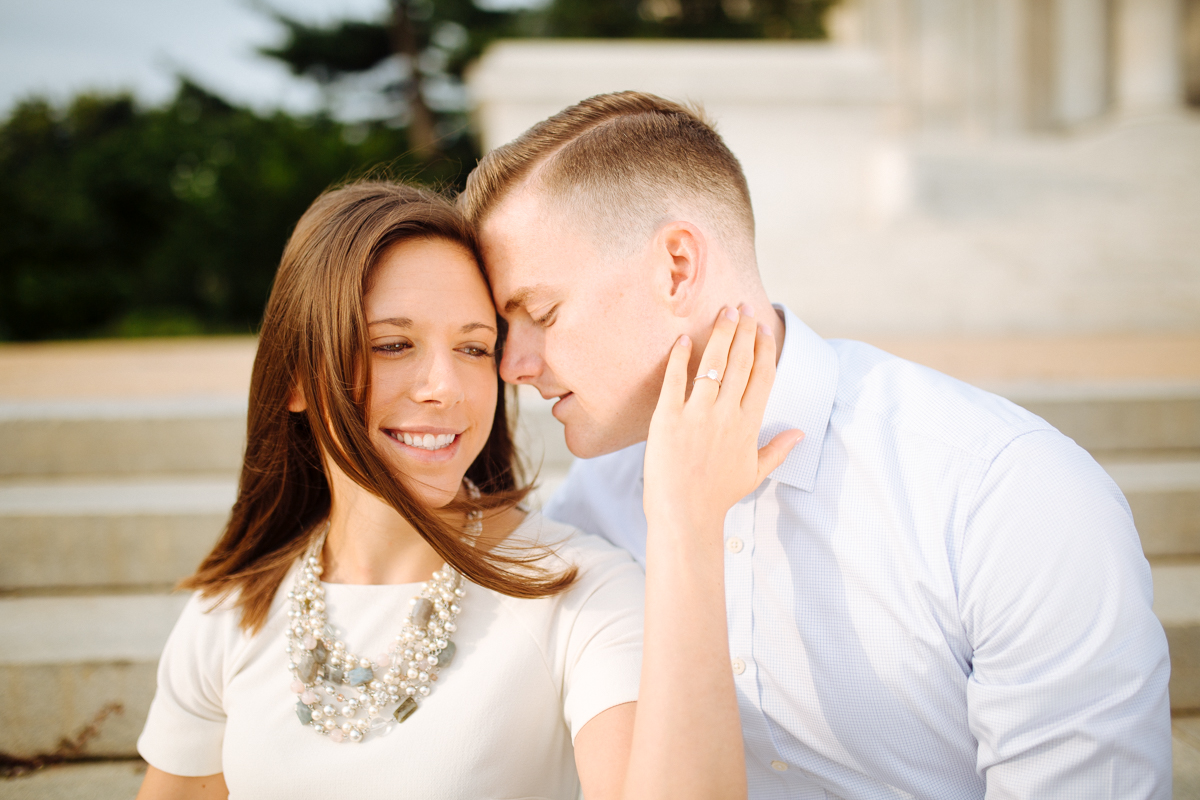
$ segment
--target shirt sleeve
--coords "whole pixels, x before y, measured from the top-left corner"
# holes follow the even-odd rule
[[[986,778],[987,798],[1061,797],[1169,799],[1171,792],[1171,745],[1168,695],[1169,659],[1164,631],[1153,613],[1151,577],[1127,503],[1115,484],[1087,453],[1056,431],[1038,431],[1016,438],[995,458],[981,483],[966,526],[960,568],[960,612],[973,648],[972,671],[967,685],[968,723],[978,742],[977,767]]]
[[[574,738],[586,723],[607,708],[637,700],[641,667],[645,583],[644,573],[628,554],[593,536],[577,535],[563,554],[579,566],[579,580],[562,598],[556,628],[556,654],[562,677],[564,718]]]
[[[205,612],[214,604],[195,593],[187,604],[169,637],[159,663],[156,690],[145,726],[138,741],[138,751],[151,766],[174,775],[193,777],[222,773],[222,749],[226,717],[223,705],[224,656],[228,649],[228,638],[237,636],[236,614],[233,610],[221,609]]]

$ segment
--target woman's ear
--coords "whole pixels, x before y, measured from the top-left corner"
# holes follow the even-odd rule
[[[657,249],[667,276],[664,286],[667,304],[676,316],[689,317],[699,302],[706,276],[707,249],[704,234],[697,226],[685,221],[673,221],[661,227],[656,238]]]
[[[290,412],[299,413],[307,410],[307,403],[301,385],[297,384],[293,386],[288,398],[287,407]]]

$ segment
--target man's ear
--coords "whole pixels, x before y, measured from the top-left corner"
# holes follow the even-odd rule
[[[306,411],[307,407],[307,402],[301,387],[297,382],[293,387],[289,394],[287,407],[290,412],[298,413]]]
[[[667,303],[677,316],[685,317],[690,315],[699,303],[706,277],[707,255],[706,241],[703,232],[694,224],[684,221],[674,221],[662,226],[656,238],[657,248],[666,268],[667,280],[664,285]]]

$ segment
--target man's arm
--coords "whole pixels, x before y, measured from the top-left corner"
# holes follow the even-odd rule
[[[1151,577],[1129,509],[1118,488],[1089,455],[1060,433],[1046,430],[1020,435],[995,459],[978,489],[965,532],[959,571],[961,619],[973,646],[973,667],[967,688],[969,724],[979,744],[976,767],[986,776],[987,797],[1171,798],[1171,749],[1168,695],[1169,661],[1164,631],[1153,613]]]

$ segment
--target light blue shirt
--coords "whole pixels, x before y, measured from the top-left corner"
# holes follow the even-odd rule
[[[1128,506],[1117,486],[1087,453],[1038,417],[994,395],[856,341],[824,341],[784,308],[786,336],[759,443],[795,427],[807,436],[761,487],[730,510],[724,525],[728,626],[752,798],[1088,798],[1171,798],[1171,758],[1167,643],[1152,609],[1151,577]],[[604,536],[644,561],[646,523],[641,501],[644,444],[576,464],[546,509],[547,515]]]

